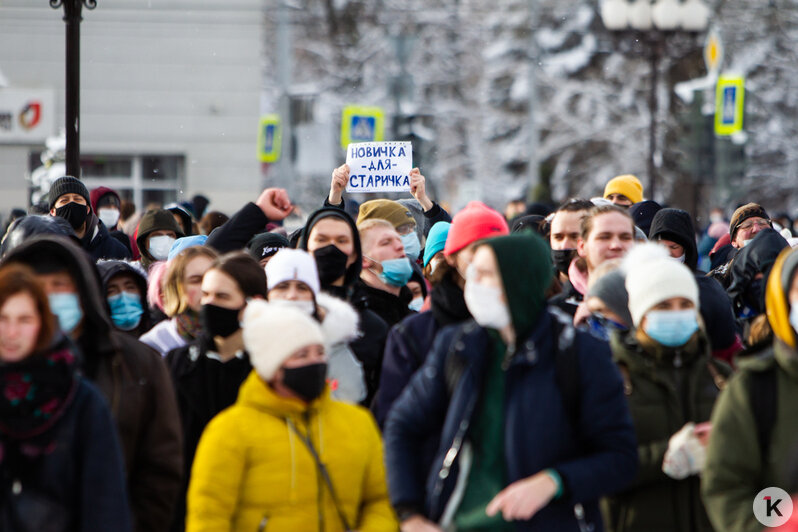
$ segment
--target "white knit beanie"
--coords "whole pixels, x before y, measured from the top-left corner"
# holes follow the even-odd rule
[[[320,324],[313,318],[295,308],[270,304],[262,300],[251,300],[245,308],[243,320],[243,340],[252,365],[258,375],[266,381],[271,380],[278,368],[297,350],[312,345],[324,345],[325,341]]]
[[[275,286],[285,281],[296,280],[304,283],[313,291],[314,297],[320,290],[320,284],[316,262],[310,254],[302,250],[283,248],[272,257],[265,267],[265,270],[267,278],[268,290],[272,290]]]
[[[624,260],[623,269],[627,272],[625,282],[629,298],[629,308],[635,327],[639,327],[643,317],[652,307],[661,302],[674,297],[682,297],[691,301],[698,307],[699,303],[698,287],[693,274],[688,267],[674,259],[654,251],[649,245],[664,250],[661,246],[654,244],[642,244],[635,247]]]

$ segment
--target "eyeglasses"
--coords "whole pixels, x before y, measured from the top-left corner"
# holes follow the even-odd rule
[[[759,228],[763,228],[771,226],[772,221],[768,219],[767,220],[763,219],[752,219],[738,226],[738,230],[746,231],[751,229],[755,227]]]

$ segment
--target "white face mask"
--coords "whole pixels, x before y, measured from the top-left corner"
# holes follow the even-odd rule
[[[753,239],[747,239],[742,242],[742,247],[744,247],[748,245]]]
[[[674,259],[683,264],[685,261],[686,254],[682,254],[682,255],[678,257],[674,257],[676,258]]]
[[[424,298],[420,297],[417,297],[412,300],[408,306],[409,308],[410,309],[416,312],[419,312],[423,306],[424,302]]]
[[[176,238],[166,235],[159,235],[161,236],[150,237],[148,248],[149,253],[157,260],[167,260],[169,252]]]
[[[97,213],[98,217],[103,224],[106,228],[111,229],[116,225],[120,217],[120,213],[118,209],[112,208],[100,208]]]
[[[797,303],[792,304],[790,313],[789,317],[789,321],[793,328],[798,334],[798,301]]]
[[[310,300],[270,300],[269,303],[279,306],[296,308],[308,315],[312,315],[315,313],[316,309],[314,302]]]
[[[467,308],[478,324],[483,327],[500,330],[511,324],[511,319],[509,311],[506,304],[502,300],[502,292],[501,288],[483,284],[470,279],[465,284],[464,296]]]

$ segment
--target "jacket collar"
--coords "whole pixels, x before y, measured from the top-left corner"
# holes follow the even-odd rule
[[[265,412],[280,418],[301,416],[309,412],[319,411],[331,400],[329,387],[325,387],[323,394],[311,403],[306,403],[297,399],[283,397],[279,395],[252,370],[240,388],[237,403]]]
[[[656,369],[669,368],[675,368],[691,365],[703,355],[709,355],[709,344],[703,331],[699,330],[685,345],[675,348],[664,346],[645,337],[640,339],[634,331],[630,331],[625,334],[613,334],[610,341],[614,360],[627,366],[630,370],[646,373],[656,373]]]

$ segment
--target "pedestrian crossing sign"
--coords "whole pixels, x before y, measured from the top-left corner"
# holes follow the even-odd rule
[[[281,136],[280,117],[276,114],[269,114],[261,117],[259,125],[258,140],[258,159],[260,162],[271,163],[278,161],[280,157],[281,147]]]
[[[352,105],[344,107],[342,115],[341,138],[341,145],[345,151],[349,144],[364,142],[376,142],[383,141],[384,137],[384,114],[382,108],[378,107],[369,107]]]
[[[719,77],[716,88],[715,133],[718,136],[729,136],[734,134],[743,130],[744,99],[745,81],[743,77],[723,75]]]

